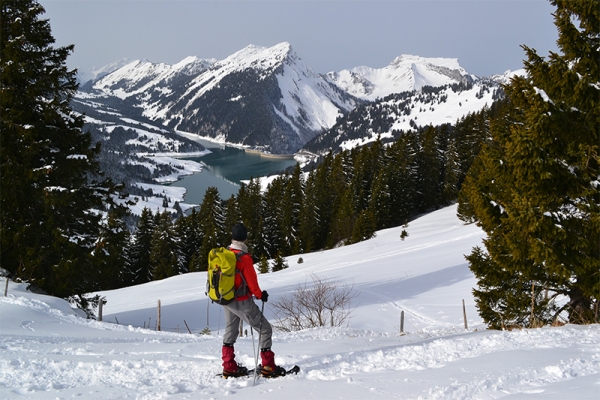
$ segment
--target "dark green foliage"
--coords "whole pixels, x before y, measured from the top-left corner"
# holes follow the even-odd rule
[[[597,1],[552,1],[556,7],[555,21],[559,31],[558,43],[563,55],[551,53],[548,60],[539,57],[534,50],[523,46],[528,56],[524,66],[530,77],[515,77],[505,89],[508,101],[506,113],[491,125],[491,142],[486,144],[468,174],[461,195],[460,216],[466,220],[475,220],[488,234],[484,250],[476,248],[468,258],[472,269],[479,281],[479,288],[475,293],[482,317],[491,327],[532,326],[553,322],[564,308],[568,313],[568,321],[574,324],[594,321],[593,308],[600,296],[600,193],[598,189],[600,129],[600,89],[597,84],[600,73],[600,11]],[[556,301],[563,296],[569,299],[564,306]]]
[[[93,261],[92,254],[98,239],[100,215],[97,210],[105,210],[111,183],[102,181],[96,157],[100,146],[93,146],[90,134],[82,130],[83,118],[72,111],[70,104],[77,87],[76,71],[68,71],[65,63],[74,46],[55,48],[48,20],[40,18],[45,9],[34,0],[2,0],[1,5],[0,64],[1,83],[0,100],[0,127],[1,135],[0,172],[2,189],[0,193],[1,215],[0,225],[2,266],[16,277],[41,288],[50,294],[61,297],[77,296],[85,303],[83,294],[99,288],[94,268],[103,268],[107,263]]]
[[[289,267],[287,263],[284,259],[281,252],[282,251],[278,251],[274,259],[273,265],[272,268],[272,272],[275,272],[280,271]]]
[[[158,217],[151,241],[151,249],[149,257],[151,271],[153,280],[161,280],[178,274],[179,270],[179,259],[177,238],[176,238],[172,221],[172,217],[169,212],[165,211],[157,216]]]
[[[131,284],[142,284],[152,281],[152,272],[150,266],[150,255],[152,247],[152,238],[155,227],[154,220],[152,213],[147,207],[142,210],[141,216],[138,222],[136,231],[133,233],[131,243],[128,249],[129,257],[129,277],[128,282]]]
[[[208,267],[208,255],[211,249],[227,245],[231,236],[231,227],[225,227],[224,223],[225,219],[223,203],[216,187],[209,187],[206,192],[204,198],[197,216],[197,220],[201,234],[200,247],[198,253],[199,262],[205,266],[199,270],[206,270]]]
[[[97,264],[93,272],[100,272],[95,277],[98,286],[104,290],[116,289],[130,283],[128,271],[129,265],[128,254],[126,250],[129,244],[130,233],[123,219],[125,211],[123,208],[114,208],[109,211],[106,219],[100,224],[100,234],[94,250],[94,259]]]
[[[260,258],[260,260],[258,266],[259,273],[264,274],[269,273],[270,271],[270,267],[269,262],[266,256],[264,255],[263,254]]]
[[[353,229],[351,240],[351,243],[355,243],[366,240],[370,239],[375,236],[375,231],[377,230],[376,219],[372,211],[368,210],[363,210],[359,215]]]

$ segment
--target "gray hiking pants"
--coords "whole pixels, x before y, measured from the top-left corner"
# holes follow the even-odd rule
[[[225,332],[223,338],[223,343],[234,344],[239,334],[240,320],[243,320],[255,330],[260,332],[260,339],[259,348],[264,349],[271,348],[272,344],[272,329],[271,325],[268,321],[262,314],[259,308],[251,298],[247,300],[239,301],[235,300],[228,304],[223,306],[225,314]]]

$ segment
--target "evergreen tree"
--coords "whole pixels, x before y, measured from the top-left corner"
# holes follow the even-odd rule
[[[287,233],[284,231],[283,222],[285,218],[284,214],[283,204],[285,197],[286,176],[282,176],[273,180],[268,186],[264,198],[265,210],[264,214],[262,238],[263,238],[265,254],[267,257],[271,257],[285,245]]]
[[[389,182],[389,170],[386,168],[382,168],[373,183],[371,190],[371,195],[369,201],[368,210],[373,214],[375,221],[376,230],[387,228],[391,226],[391,212],[393,211],[391,207],[391,194]]]
[[[258,257],[267,254],[263,230],[264,214],[265,210],[264,197],[261,191],[261,186],[260,179],[251,179],[248,184],[242,184],[238,193],[238,204],[240,212],[242,216],[242,220],[248,231],[248,245],[249,251]]]
[[[376,228],[376,222],[375,217],[370,210],[363,210],[358,217],[356,223],[355,223],[351,240],[351,243],[356,243],[373,238],[375,236]]]
[[[416,159],[417,163],[419,180],[416,184],[420,191],[421,196],[419,196],[418,211],[425,212],[438,207],[441,191],[441,170],[442,162],[439,150],[440,149],[439,142],[438,130],[432,126],[428,126],[420,135],[420,140],[421,148]]]
[[[448,140],[448,145],[444,152],[443,179],[441,186],[441,197],[442,205],[446,206],[452,203],[457,198],[459,190],[459,181],[461,178],[460,164],[458,150],[458,144],[456,138],[453,137]]]
[[[412,131],[402,134],[396,142],[389,147],[388,152],[389,186],[390,194],[391,222],[392,226],[398,226],[404,223],[412,216],[416,213],[417,185],[416,153],[417,149],[416,133]]]
[[[178,241],[181,259],[181,264],[179,273],[185,273],[189,272],[191,268],[192,260],[197,253],[201,245],[201,234],[197,220],[198,214],[195,209],[193,209],[189,216],[181,216],[174,222],[174,231]]]
[[[316,178],[316,174],[313,169],[309,174],[305,184],[304,199],[299,216],[299,240],[300,252],[308,253],[317,249],[316,239],[318,230],[318,218],[316,198],[316,188],[315,184]]]
[[[152,275],[152,280],[161,280],[178,274],[179,268],[179,258],[171,214],[167,211],[162,212],[160,215],[153,233],[151,243],[151,251],[149,256]]]
[[[128,285],[128,272],[129,262],[128,255],[126,250],[129,244],[130,234],[124,221],[123,217],[125,210],[121,208],[114,208],[109,211],[105,220],[101,222],[100,231],[100,235],[94,251],[94,260],[98,264],[94,271],[102,272],[97,274],[95,279],[99,286],[105,290],[116,289]]]
[[[331,233],[332,240],[331,241],[331,246],[334,246],[339,243],[345,244],[350,242],[356,218],[353,208],[352,201],[352,188],[347,187],[346,192],[340,196],[340,200],[337,207],[334,211],[335,215],[333,219]]]
[[[282,207],[282,230],[285,234],[283,245],[285,249],[285,255],[297,254],[300,250],[299,230],[300,222],[300,216],[304,193],[303,181],[301,175],[302,171],[298,163],[296,165],[293,172],[287,181],[285,189],[285,195]]]
[[[233,195],[227,200],[225,208],[224,231],[224,236],[220,239],[220,243],[224,246],[228,245],[231,239],[231,230],[233,226],[242,221],[242,216],[238,204],[237,198]]]
[[[348,224],[352,224],[354,214],[352,204],[352,196],[350,190],[350,183],[347,169],[349,165],[347,161],[350,155],[346,150],[334,156],[328,178],[328,186],[331,198],[329,208],[332,216],[326,245],[329,249],[335,246],[340,242],[350,238],[348,234]]]
[[[470,203],[462,209],[463,217],[472,217],[486,231],[485,250],[476,247],[468,258],[470,265],[478,280],[478,289],[474,291],[481,315],[491,327],[499,328],[513,325],[530,326],[552,322],[564,309],[568,314],[568,321],[572,323],[592,322],[600,294],[600,193],[598,189],[600,128],[600,89],[597,84],[600,73],[600,9],[597,1],[586,0],[574,1],[553,0],[552,4],[556,6],[555,23],[559,32],[558,44],[562,54],[551,53],[548,60],[542,59],[533,49],[523,46],[527,54],[525,65],[528,77],[515,77],[505,89],[509,105],[509,113],[491,126],[492,142],[483,148],[478,160],[468,174],[461,199]],[[556,301],[563,296],[569,299],[563,306]]]
[[[129,256],[129,282],[134,285],[146,283],[152,281],[152,273],[150,265],[150,254],[152,250],[152,238],[155,227],[154,217],[150,209],[145,207],[142,211],[140,218],[138,222],[136,231],[133,233],[128,250]]]
[[[264,274],[269,273],[270,271],[269,261],[265,255],[262,255],[260,258],[258,269],[259,269],[259,273]]]
[[[2,266],[15,276],[41,288],[51,295],[66,297],[76,295],[81,306],[86,306],[83,294],[100,288],[93,279],[97,271],[92,270],[103,263],[94,263],[91,256],[98,238],[100,214],[96,210],[103,210],[108,199],[109,182],[101,181],[97,157],[99,145],[93,146],[90,133],[82,131],[83,117],[73,112],[70,103],[77,89],[76,72],[67,70],[66,59],[73,49],[73,45],[55,48],[49,22],[39,17],[46,11],[36,0],[3,0],[1,4],[0,65],[1,88],[0,93],[0,148],[1,205],[0,232]]]
[[[224,224],[225,218],[223,205],[220,196],[216,187],[209,187],[205,193],[198,215],[198,222],[201,232],[201,242],[198,256],[200,265],[205,265],[201,270],[206,270],[208,267],[208,255],[212,248],[226,246],[229,244],[229,240],[224,241],[225,236],[230,239],[231,227],[226,228]]]
[[[332,220],[332,213],[335,194],[332,190],[331,185],[331,173],[333,161],[333,156],[331,152],[325,156],[321,165],[314,171],[313,192],[313,211],[314,220],[310,223],[314,224],[314,245],[316,249],[321,249],[326,247],[330,232]]]
[[[287,263],[283,257],[281,251],[278,251],[273,261],[275,261],[273,263],[272,272],[275,272],[280,271],[289,267]]]

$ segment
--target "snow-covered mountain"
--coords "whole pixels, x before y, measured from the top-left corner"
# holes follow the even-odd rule
[[[509,70],[506,71],[502,74],[497,74],[490,76],[490,80],[491,80],[504,85],[509,84],[511,79],[516,76],[526,76],[526,73],[527,74],[525,69],[521,69],[513,71]]]
[[[150,98],[157,93],[163,95],[172,93],[177,81],[183,77],[193,77],[207,70],[214,62],[214,60],[209,60],[199,59],[195,57],[188,57],[178,63],[173,65],[163,63],[157,64],[144,60],[139,60],[133,61],[107,74],[94,83],[93,88],[102,93],[108,96],[114,96],[123,99],[138,95],[142,95],[139,100],[142,106]]]
[[[125,58],[98,68],[94,67],[88,70],[78,70],[78,80],[84,84],[90,81],[95,81],[116,70],[132,62],[129,58]]]
[[[419,90],[425,86],[435,87],[464,82],[472,82],[478,78],[467,73],[459,64],[457,59],[447,58],[427,58],[410,55],[401,55],[394,60],[386,67],[379,69],[363,66],[337,72],[329,72],[326,76],[328,80],[356,97],[371,101],[396,93]]]
[[[454,124],[463,117],[480,111],[490,106],[505,94],[498,83],[489,79],[478,79],[471,81],[467,80],[460,82],[438,86],[424,86],[419,90],[406,91],[401,93],[393,93],[383,98],[361,105],[337,121],[333,127],[321,133],[305,145],[304,149],[311,153],[324,154],[331,150],[335,152],[345,149],[349,149],[375,141],[378,137],[385,141],[390,141],[399,136],[401,131],[408,131],[432,125]]]
[[[384,68],[358,67],[348,70],[318,74],[302,61],[289,43],[284,42],[271,47],[249,46],[222,60],[188,57],[174,65],[134,61],[115,69],[84,88],[100,102],[111,105],[118,103],[124,107],[120,111],[124,116],[141,117],[172,130],[194,134],[211,140],[272,153],[293,154],[308,143],[312,151],[321,152],[337,146],[346,148],[367,143],[379,134],[392,136],[392,131],[412,129],[430,124],[454,123],[466,114],[480,110],[502,96],[501,85],[523,71],[507,72],[486,79],[469,74],[454,58],[427,58],[411,55],[401,55]],[[361,128],[352,133],[344,132],[344,121],[351,115],[367,118],[360,122]],[[383,115],[374,115],[373,109],[396,109]],[[390,128],[382,130],[381,120],[386,120]],[[370,107],[369,116],[361,111]],[[336,140],[321,138],[334,135]],[[329,147],[319,147],[319,143],[326,143]],[[378,126],[369,126],[376,119]]]
[[[143,116],[176,130],[193,133],[220,141],[270,152],[291,154],[322,130],[331,127],[339,116],[355,107],[358,101],[316,73],[301,60],[289,44],[284,42],[269,48],[251,45],[220,61],[200,59],[189,57],[174,65],[136,61],[122,67],[94,82],[92,92],[127,100],[128,104],[143,109]]]

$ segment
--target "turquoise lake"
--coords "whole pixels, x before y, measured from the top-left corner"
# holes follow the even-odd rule
[[[254,178],[268,175],[285,170],[287,167],[295,165],[296,161],[292,158],[271,158],[252,153],[248,153],[243,150],[206,141],[200,141],[211,153],[201,157],[193,157],[187,158],[207,165],[202,172],[184,177],[178,181],[171,184],[171,186],[183,187],[187,189],[184,203],[193,204],[201,204],[207,189],[212,186],[217,188],[222,199],[227,199],[233,194],[237,195],[241,182]]]

